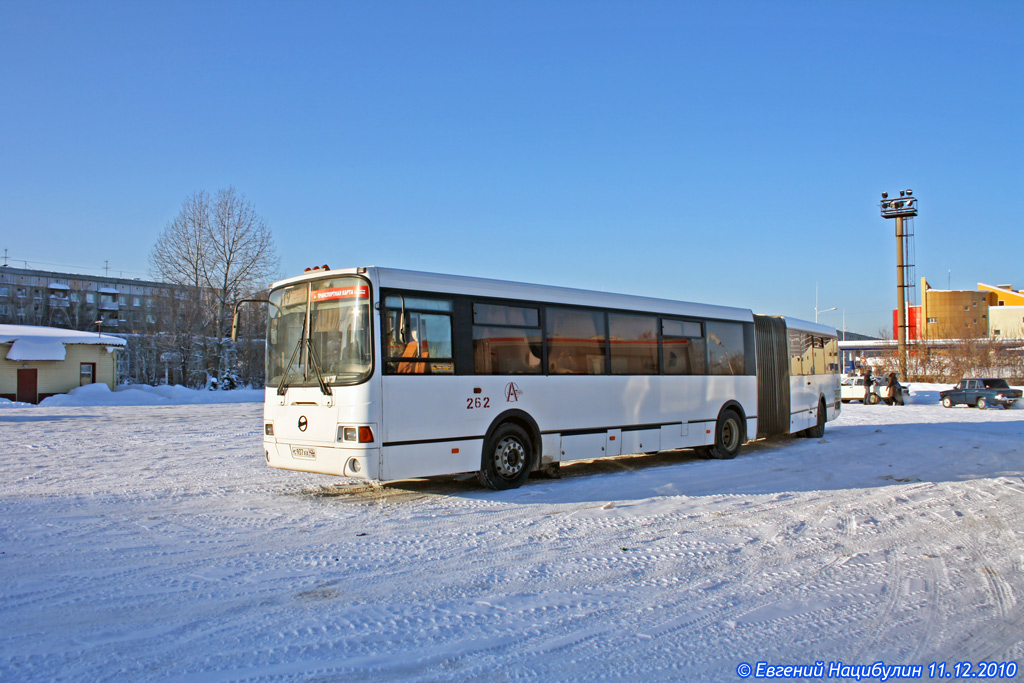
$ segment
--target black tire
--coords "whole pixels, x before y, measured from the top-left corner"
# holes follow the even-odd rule
[[[989,407],[987,401],[985,397],[979,397],[976,405],[978,409],[984,410]]]
[[[824,437],[827,414],[825,405],[823,402],[819,402],[817,413],[816,425],[803,431],[803,435],[808,438],[820,439]]]
[[[478,473],[478,478],[482,485],[495,490],[506,490],[520,487],[529,476],[533,466],[534,457],[532,441],[526,430],[514,423],[504,423],[497,427],[485,442],[482,457],[481,469]]]
[[[737,412],[732,409],[726,409],[720,415],[716,423],[715,436],[715,444],[708,449],[707,455],[715,459],[733,459],[738,454],[744,440],[743,422]]]
[[[942,406],[946,408],[951,408],[953,407],[953,403],[950,397],[946,396],[948,397],[943,397],[941,401]]]

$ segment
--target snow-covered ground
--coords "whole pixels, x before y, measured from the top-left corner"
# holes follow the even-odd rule
[[[684,451],[568,465],[561,480],[537,479],[512,492],[481,490],[474,481],[407,482],[377,489],[346,480],[268,469],[262,461],[260,403],[147,405],[111,406],[79,398],[79,406],[6,407],[0,418],[0,680],[378,681],[736,680],[742,662],[923,665],[938,662],[1024,660],[1024,410],[942,409],[934,387],[917,387],[908,407],[847,405],[822,440],[780,439],[748,445],[734,461],[703,461]]]

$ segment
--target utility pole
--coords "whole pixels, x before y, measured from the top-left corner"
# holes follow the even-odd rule
[[[887,191],[882,193],[881,216],[886,219],[895,218],[897,247],[897,327],[898,359],[900,379],[906,381],[907,366],[906,335],[906,296],[904,250],[905,233],[904,228],[904,219],[913,217],[917,215],[917,199],[912,196],[912,190],[900,190],[899,198],[889,199]]]

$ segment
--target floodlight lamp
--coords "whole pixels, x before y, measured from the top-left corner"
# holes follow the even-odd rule
[[[886,192],[882,192],[882,197],[883,199],[887,199],[888,197],[888,193]]]
[[[912,190],[908,189],[906,191],[907,196],[911,196],[912,194]]]
[[[901,190],[900,193],[900,195],[901,197],[905,196],[905,191]]]

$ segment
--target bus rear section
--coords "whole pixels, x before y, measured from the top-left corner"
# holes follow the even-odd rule
[[[792,434],[816,438],[823,436],[826,422],[836,419],[841,412],[838,341],[834,329],[808,321],[772,316],[754,315],[757,342],[758,406],[758,438],[784,434]]]

